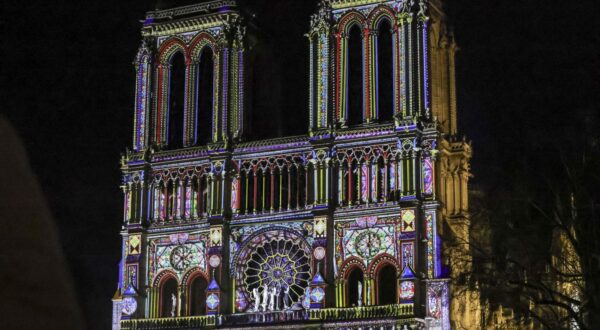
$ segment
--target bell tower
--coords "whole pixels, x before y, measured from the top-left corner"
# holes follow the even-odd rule
[[[311,19],[311,29],[307,35],[310,46],[310,131],[314,134],[323,130],[342,129],[378,123],[393,122],[399,127],[417,120],[431,121],[433,117],[431,101],[429,40],[430,18],[429,1],[346,1],[328,0],[320,2],[318,11]],[[380,6],[373,10],[372,6],[379,2]]]
[[[235,1],[212,1],[173,9],[149,12],[142,28],[142,42],[135,60],[136,76],[136,92],[134,136],[133,150],[139,151],[151,146],[161,149],[177,149],[183,147],[199,146],[209,143],[226,143],[242,137],[244,129],[243,75],[244,59],[244,41],[245,29],[240,15],[234,9],[236,5]],[[196,12],[199,7],[207,8]]]

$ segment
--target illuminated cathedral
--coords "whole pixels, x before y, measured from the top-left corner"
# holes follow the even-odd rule
[[[142,40],[135,60],[136,78],[133,145],[121,160],[123,201],[122,254],[117,292],[113,298],[113,329],[178,329],[267,327],[308,328],[449,329],[456,324],[469,324],[469,300],[454,294],[452,257],[465,252],[450,248],[445,240],[468,239],[469,222],[467,192],[471,151],[469,144],[458,138],[454,64],[455,42],[446,29],[441,0],[321,0],[314,16],[306,18],[309,86],[307,134],[255,141],[248,138],[246,105],[247,35],[243,17],[234,0],[219,0],[148,12],[141,30]]]

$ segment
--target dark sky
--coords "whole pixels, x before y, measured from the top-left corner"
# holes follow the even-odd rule
[[[132,61],[140,41],[140,22],[146,11],[154,9],[156,1],[50,1],[2,2],[0,12],[2,61],[0,65],[2,82],[0,111],[19,131],[26,144],[32,165],[49,201],[78,292],[79,298],[90,329],[107,329],[110,321],[110,299],[116,287],[120,240],[121,206],[119,156],[131,143],[134,79]],[[551,136],[556,138],[583,124],[581,112],[598,112],[600,86],[599,31],[596,17],[600,10],[594,0],[580,0],[571,2],[539,0],[510,1],[474,0],[447,0],[447,9],[461,50],[458,54],[457,72],[460,132],[473,141],[475,151],[473,163],[474,183],[485,188],[510,183],[512,170],[519,166],[530,166],[537,161],[548,162],[553,158],[537,147],[539,140]],[[304,133],[307,125],[307,80],[308,72],[307,43],[304,37],[315,2],[304,0],[246,0],[246,12],[256,14],[253,23],[261,32],[262,42],[255,51],[266,55],[256,70],[263,73],[257,93],[261,107],[252,119],[275,118],[253,126],[253,135],[259,137]]]

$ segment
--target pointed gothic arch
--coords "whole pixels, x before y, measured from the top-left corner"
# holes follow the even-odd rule
[[[375,58],[375,67],[373,70],[376,76],[375,82],[376,89],[375,93],[377,112],[377,119],[381,122],[389,121],[393,119],[394,109],[394,45],[393,20],[389,19],[386,14],[381,14],[376,22],[375,29],[376,33],[375,42],[375,47],[376,51]]]
[[[356,10],[353,9],[344,14],[339,20],[339,22],[337,25],[337,30],[343,33],[347,34],[352,26],[352,25],[357,24],[361,27],[365,25],[366,19],[364,15]]]
[[[397,260],[391,255],[386,252],[375,257],[369,265],[367,273],[369,277],[375,280],[375,295],[376,299],[375,301],[378,305],[397,304],[398,290],[398,275],[401,271]]]
[[[393,9],[386,5],[380,5],[370,12],[366,19],[368,25],[370,29],[374,31],[378,29],[378,25],[380,24],[382,19],[387,19],[393,25],[395,15]]]
[[[204,270],[198,267],[195,267],[187,272],[184,276],[182,281],[185,285],[186,315],[189,316],[195,316],[204,315],[206,312],[206,291],[209,282],[209,278]]]
[[[364,268],[358,265],[354,265],[347,269],[346,274],[344,278],[346,283],[346,302],[345,300],[346,307],[355,307],[363,304],[365,299],[364,290],[366,284],[365,281],[365,275]]]
[[[211,47],[206,46],[201,51],[195,69],[195,84],[196,88],[194,94],[195,112],[194,110],[195,136],[194,140],[197,145],[205,144],[212,141],[212,136],[214,129],[213,124],[213,120],[215,108],[215,71],[214,54]]]
[[[203,145],[213,141],[213,135],[216,129],[214,125],[218,101],[217,95],[219,80],[219,63],[218,52],[215,39],[208,32],[201,32],[190,42],[189,51],[189,55],[192,65],[190,69],[192,71],[191,78],[188,84],[188,94],[192,96],[190,102],[190,110],[188,116],[190,118],[191,126],[190,130],[193,135],[190,139],[190,144]]]
[[[364,65],[363,52],[364,44],[362,26],[354,22],[348,26],[346,54],[346,67],[345,69],[347,78],[346,81],[346,119],[348,126],[353,126],[362,124],[365,118],[364,113]]]
[[[169,59],[169,69],[168,95],[167,146],[172,149],[182,148],[184,144],[184,120],[186,96],[185,85],[186,87],[187,63],[185,52],[177,50]]]
[[[154,286],[158,288],[159,296],[158,316],[163,317],[168,317],[177,316],[177,310],[176,312],[177,305],[173,306],[173,294],[175,297],[175,304],[177,304],[179,300],[179,292],[178,287],[179,285],[177,275],[173,271],[169,270],[164,270],[157,275],[154,282]]]
[[[189,61],[187,54],[187,47],[185,41],[177,36],[172,36],[161,44],[157,53],[157,61],[156,106],[156,112],[154,118],[154,125],[155,130],[154,139],[156,144],[163,146],[176,147],[183,146],[183,139],[185,132],[184,118],[186,97],[185,85],[187,80],[187,65]],[[173,62],[176,57],[177,73],[173,75]],[[176,111],[170,111],[173,102],[177,103]],[[172,97],[173,92],[172,88],[176,87],[177,97]],[[183,66],[180,60],[179,56],[183,56]],[[176,79],[176,83],[172,84],[172,79]],[[169,134],[170,127],[173,134]]]

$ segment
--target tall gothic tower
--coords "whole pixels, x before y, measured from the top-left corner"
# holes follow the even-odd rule
[[[455,43],[446,30],[440,0],[323,0],[310,21],[308,37],[310,78],[308,135],[247,142],[244,135],[244,24],[234,1],[214,1],[148,13],[142,29],[142,43],[135,62],[137,75],[133,150],[122,158],[124,205],[123,245],[119,289],[113,300],[113,329],[162,328],[238,327],[277,324],[298,327],[393,327],[450,329],[452,321],[465,325],[465,299],[451,303],[451,274],[470,265],[454,263],[466,252],[443,244],[447,240],[467,240],[469,224],[467,196],[470,146],[458,138],[454,73]]]

